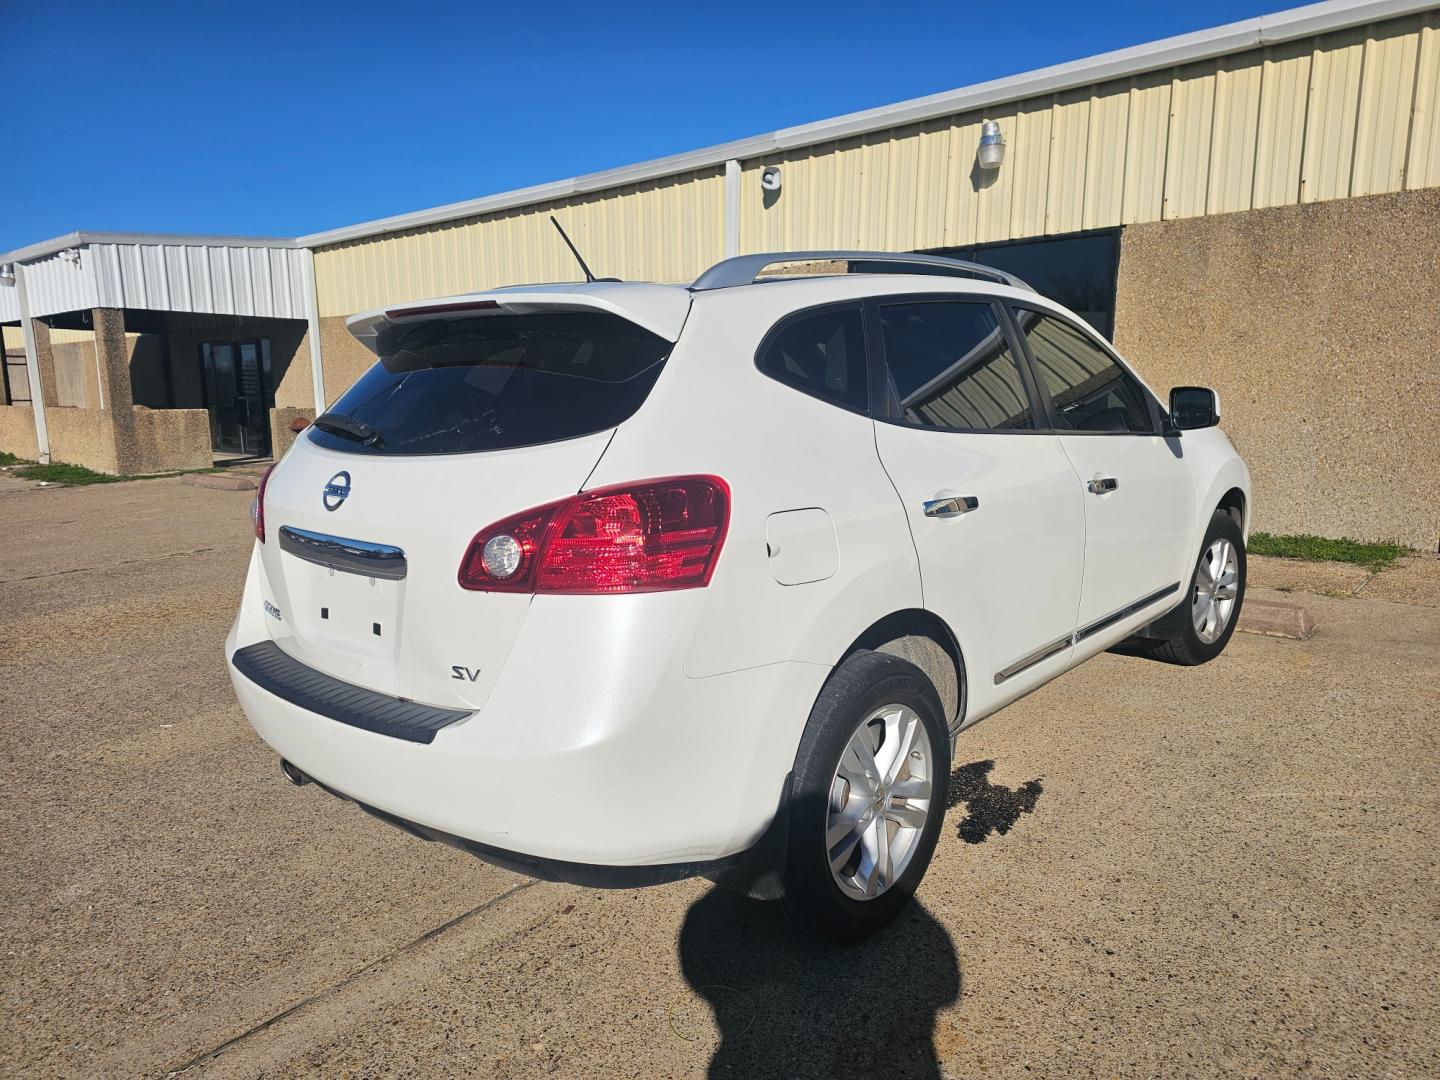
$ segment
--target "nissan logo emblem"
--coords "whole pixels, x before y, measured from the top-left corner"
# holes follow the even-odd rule
[[[322,497],[323,505],[327,511],[335,511],[344,503],[350,493],[351,487],[351,478],[348,471],[341,471],[334,475],[324,486]]]

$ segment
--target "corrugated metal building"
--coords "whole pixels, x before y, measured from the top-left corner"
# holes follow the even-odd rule
[[[628,169],[303,237],[316,251],[321,316],[349,313],[386,302],[573,274],[568,254],[555,242],[546,215],[558,213],[591,262],[609,275],[686,282],[729,253],[833,247],[897,250],[938,249],[1440,186],[1440,14],[1432,8],[1393,19],[1382,16],[1426,4],[1324,4],[1236,25]],[[975,153],[983,120],[998,120],[1007,142],[1006,163],[992,176],[975,174]],[[768,206],[759,180],[762,168],[781,167],[783,192]],[[739,183],[727,203],[725,167],[740,162]],[[727,252],[726,213],[738,216],[738,235]]]
[[[48,298],[32,315],[92,306],[259,314],[247,297],[273,295],[270,315],[305,320],[314,378],[289,380],[272,407],[307,411],[346,388],[369,361],[342,330],[345,316],[388,302],[575,276],[574,264],[547,221],[556,214],[599,274],[684,283],[730,253],[833,247],[957,252],[1010,269],[1092,319],[1162,392],[1169,383],[1206,382],[1221,390],[1229,432],[1253,465],[1260,527],[1436,543],[1437,468],[1419,436],[1440,406],[1440,9],[1433,3],[1337,0],[652,162],[279,242],[230,247],[218,262],[191,247],[114,243],[79,260],[94,267],[95,293],[69,295],[37,261],[26,268],[31,292]],[[998,170],[980,169],[976,151],[985,121],[998,122],[1007,150]],[[139,260],[122,295],[112,283],[126,258]],[[218,273],[229,299],[201,301]],[[779,172],[779,191],[761,184],[766,170]],[[313,295],[304,294],[313,251]]]

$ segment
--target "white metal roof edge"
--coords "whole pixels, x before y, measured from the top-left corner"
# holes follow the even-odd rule
[[[30,262],[64,250],[92,244],[233,247],[292,249],[306,246],[291,238],[234,237],[230,236],[201,236],[173,234],[100,232],[77,231],[0,254],[0,262]]]
[[[793,149],[1120,78],[1425,11],[1440,6],[1433,0],[1327,0],[1317,3],[1140,45],[941,93],[630,165],[301,236],[297,243],[314,248],[525,206],[720,166],[729,159],[751,159],[776,150]]]

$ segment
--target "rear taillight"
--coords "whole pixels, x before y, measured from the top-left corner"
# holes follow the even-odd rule
[[[269,477],[275,466],[273,464],[265,470],[260,479],[257,492],[252,502],[250,511],[255,534],[258,541],[264,543],[266,538],[265,529],[264,500]]]
[[[470,543],[457,575],[462,588],[479,591],[593,594],[633,593],[705,586],[710,579],[725,538],[730,510],[729,487],[718,477],[696,476],[647,481],[591,491],[509,517],[479,532]]]

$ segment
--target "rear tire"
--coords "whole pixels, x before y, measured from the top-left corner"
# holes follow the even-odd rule
[[[790,916],[803,927],[840,941],[857,941],[886,925],[910,899],[929,865],[944,817],[950,766],[949,737],[939,696],[927,676],[916,665],[889,655],[862,650],[849,657],[832,673],[814,705],[796,757],[789,796],[789,831],[785,873],[785,904]]]
[[[1146,651],[1152,658],[1183,666],[1195,666],[1212,660],[1223,652],[1238,623],[1244,598],[1246,578],[1246,551],[1240,526],[1230,514],[1218,509],[1213,515],[1182,603],[1159,624],[1163,637],[1148,644]]]

